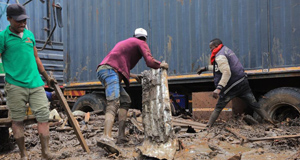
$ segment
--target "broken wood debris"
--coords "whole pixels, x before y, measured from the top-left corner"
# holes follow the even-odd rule
[[[241,142],[240,144],[243,145],[244,142],[248,142],[248,138],[240,134],[232,128],[226,127],[225,128],[226,130],[230,132],[238,138],[240,138]]]
[[[90,116],[90,112],[87,112],[85,115],[84,122],[87,123],[89,122]]]
[[[132,117],[130,120],[133,125],[141,132],[144,132],[144,128],[141,123],[139,123],[136,119]]]
[[[233,134],[237,137],[242,139],[241,144],[248,142],[260,141],[269,140],[283,139],[290,138],[299,138],[300,136],[300,134],[292,135],[285,135],[279,136],[269,137],[253,138],[248,138],[238,133],[238,132],[231,128],[227,127],[225,127],[225,129]]]
[[[190,126],[195,129],[200,130],[204,129],[206,128],[206,124],[201,123],[193,121],[182,119],[174,118],[174,116],[172,120],[173,122],[173,126],[179,126],[181,127],[186,126],[186,127]]]

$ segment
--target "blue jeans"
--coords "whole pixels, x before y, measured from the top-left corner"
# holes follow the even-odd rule
[[[108,102],[108,103],[106,110],[106,111],[111,110],[115,113],[116,113],[119,107],[127,109],[129,108],[131,103],[131,99],[127,92],[125,90],[121,85],[119,80],[118,73],[115,72],[114,69],[102,69],[97,72],[97,76],[99,80],[105,88],[106,98]],[[113,106],[108,104],[115,104]],[[122,104],[120,106],[116,105],[118,104]],[[112,101],[116,101],[112,103],[111,103]]]

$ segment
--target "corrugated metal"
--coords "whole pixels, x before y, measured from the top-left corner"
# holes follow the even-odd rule
[[[30,31],[32,31],[35,36],[36,41],[38,45],[36,45],[38,49],[43,47],[45,42],[48,37],[48,33],[43,29],[48,26],[47,22],[43,18],[48,16],[47,9],[47,2],[50,2],[51,14],[50,12],[51,17],[50,22],[50,31],[54,25],[52,7],[52,0],[41,3],[41,1],[33,0],[25,6],[27,14],[31,18],[27,22],[27,26]],[[47,72],[52,71],[54,76],[59,83],[63,84],[63,71],[64,67],[63,56],[62,31],[62,29],[57,26],[51,39],[51,45],[47,45],[44,50],[37,52]],[[0,15],[2,15],[0,19],[1,24],[0,27],[0,31],[6,28],[9,23],[6,19],[6,14],[7,0],[0,0]],[[19,4],[24,4],[27,0],[19,0]],[[16,3],[16,0],[10,0],[9,3],[10,4]],[[62,0],[58,0],[54,1],[59,3],[62,5]]]
[[[27,24],[29,29],[34,33],[37,40],[41,40],[45,41],[48,37],[50,33],[49,33],[44,29],[47,28],[50,30],[49,32],[53,29],[54,25],[53,15],[52,4],[53,0],[46,0],[45,3],[41,3],[41,1],[37,0],[33,0],[25,6],[26,8],[27,14],[29,15],[30,19],[29,19]],[[62,42],[62,29],[57,26],[51,39],[52,41],[57,42]],[[49,18],[48,12],[48,2],[50,5],[50,14],[52,16]],[[48,25],[46,18],[48,18],[50,22],[50,29]],[[26,2],[26,0],[23,0],[19,2],[22,4]],[[55,2],[58,2],[62,4],[61,0],[55,0]]]
[[[271,0],[269,5],[270,9],[270,37],[269,41],[271,54],[271,60],[272,64],[271,65],[275,67],[299,65],[300,61],[300,23],[299,19],[300,11],[300,0]]]
[[[87,1],[64,1],[65,8],[63,10],[64,20],[66,24],[64,28],[64,56],[66,64],[66,70],[65,74],[67,82],[74,81],[72,82],[81,81],[91,81],[96,80],[95,70],[97,65],[113,47],[118,41],[123,40],[133,35],[134,29],[137,27],[143,27],[148,28],[148,1],[134,0],[117,0],[111,1],[103,0],[101,1],[93,0]]]
[[[36,41],[37,40],[45,41],[48,37],[49,33],[44,29],[47,28],[50,30],[49,32],[53,29],[54,25],[52,6],[52,4],[53,0],[49,0],[44,3],[38,0],[34,0],[30,2],[25,6],[27,14],[29,15],[30,19],[28,19],[27,24],[28,28],[35,34]],[[7,0],[0,0],[0,31],[5,29],[8,24],[9,26],[9,22],[6,19],[6,14]],[[51,41],[56,42],[62,42],[62,29],[57,26],[51,39]],[[48,12],[48,1],[50,5],[50,21],[49,19],[50,29],[47,22],[46,17],[49,17]],[[60,3],[63,8],[62,1],[62,0],[55,0],[55,3]],[[28,0],[19,0],[19,4],[23,4]],[[14,0],[9,0],[9,4],[12,4],[17,2]]]
[[[134,29],[140,27],[145,28],[148,32],[149,36],[148,43],[154,57],[159,60],[166,60],[169,65],[169,75],[176,75],[195,74],[198,67],[209,64],[210,51],[208,45],[210,40],[217,37],[223,40],[224,44],[231,48],[238,56],[246,69],[260,69],[272,67],[298,66],[300,64],[298,47],[300,44],[299,37],[300,22],[297,19],[300,11],[298,1],[294,0],[195,0],[116,0],[112,1],[106,0],[92,0],[86,1],[74,0],[72,1],[63,1],[65,7],[63,10],[64,20],[66,24],[64,28],[64,44],[65,65],[66,71],[65,78],[66,82],[75,82],[98,81],[95,74],[96,67],[113,47],[117,42],[132,36]],[[134,73],[139,73],[148,68],[142,59],[137,66],[131,71]]]

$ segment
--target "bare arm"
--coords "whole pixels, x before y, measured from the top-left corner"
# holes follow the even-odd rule
[[[35,58],[38,68],[38,69],[40,73],[47,81],[47,85],[50,87],[51,87],[55,84],[53,83],[57,83],[56,80],[48,75],[39,57],[38,56],[37,48],[34,46],[34,54]]]
[[[38,55],[37,49],[34,45],[34,54],[35,58],[38,68],[39,72],[41,73],[45,71],[44,67]]]

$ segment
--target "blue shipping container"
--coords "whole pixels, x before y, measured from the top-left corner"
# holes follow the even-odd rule
[[[63,16],[65,24],[63,34],[65,69],[65,81],[69,84],[73,82],[89,82],[98,81],[95,72],[96,67],[114,46],[117,42],[132,36],[135,28],[142,27],[148,31],[149,37],[148,41],[153,57],[161,61],[165,59],[169,66],[168,76],[195,74],[197,69],[201,66],[207,65],[209,62],[210,53],[208,45],[210,40],[217,37],[223,40],[224,44],[233,50],[237,55],[246,69],[262,69],[300,66],[300,21],[297,20],[300,13],[300,6],[297,0],[195,0],[183,0],[179,1],[171,0],[116,0],[112,1],[106,0],[91,0],[87,1],[75,0],[70,1],[63,1]],[[139,73],[148,68],[146,67],[145,63],[142,59],[132,71],[132,73]]]

